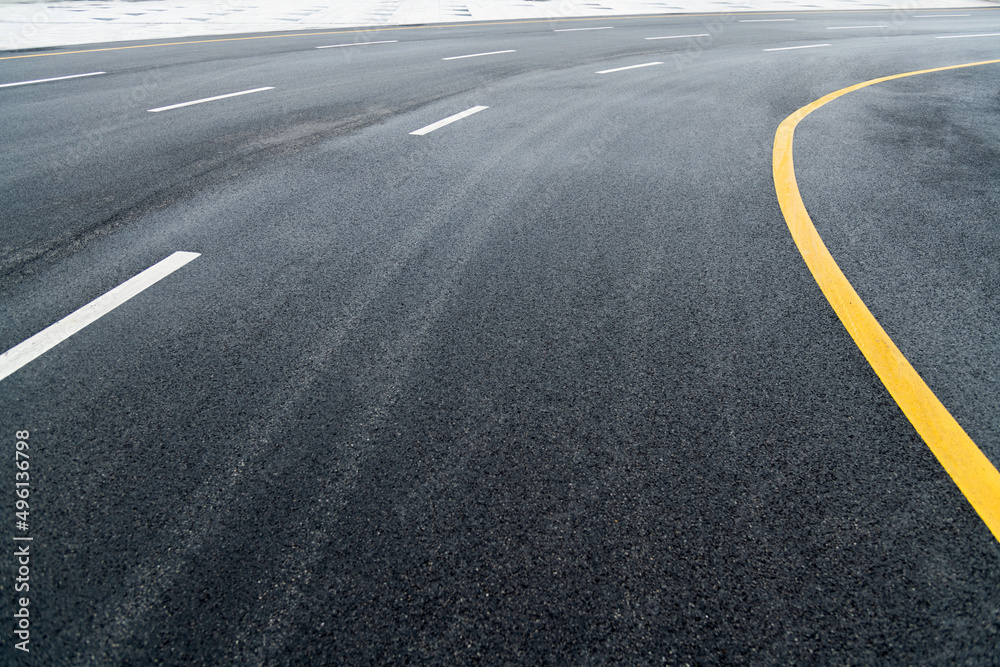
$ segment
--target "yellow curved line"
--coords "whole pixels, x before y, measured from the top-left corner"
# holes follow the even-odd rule
[[[998,541],[1000,541],[1000,474],[938,399],[892,341],[862,301],[834,260],[815,228],[802,201],[795,177],[792,155],[794,131],[799,122],[809,114],[831,101],[856,90],[889,80],[952,69],[1000,63],[999,59],[909,72],[875,79],[835,91],[798,110],[783,121],[777,129],[773,150],[773,176],[780,207],[793,238],[809,269],[837,315],[898,405]]]

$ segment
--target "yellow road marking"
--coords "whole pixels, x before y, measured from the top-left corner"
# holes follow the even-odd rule
[[[792,153],[794,131],[799,122],[809,114],[831,101],[859,89],[890,80],[939,71],[999,63],[999,59],[910,72],[878,78],[835,91],[798,110],[783,121],[776,132],[773,150],[773,176],[780,207],[793,238],[809,269],[834,310],[870,364],[905,415],[996,538],[1000,542],[1000,474],[947,410],[895,345],[862,301],[834,260],[815,228],[802,201],[795,177]]]
[[[886,10],[828,10],[800,12],[790,11],[714,13],[694,14],[668,14],[564,18],[558,17],[505,21],[486,21],[488,22],[385,27],[375,26],[359,29],[321,32],[274,34],[250,36],[148,44],[45,53],[28,54],[13,56],[2,56],[0,60],[43,57],[133,49],[209,43],[326,35],[365,33],[387,31],[431,29],[462,27],[478,27],[482,26],[561,22],[627,20],[654,18],[697,18],[702,17],[741,16],[806,13],[813,14],[858,13],[890,13]],[[991,11],[995,8],[970,8],[962,11]]]

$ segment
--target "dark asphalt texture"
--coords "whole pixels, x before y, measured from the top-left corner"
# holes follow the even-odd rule
[[[176,250],[202,256],[0,382],[0,430],[11,453],[17,429],[31,430],[31,655],[12,650],[14,559],[0,580],[1,662],[8,664],[958,664],[1000,665],[1000,547],[896,406],[827,304],[794,246],[777,204],[771,174],[773,132],[788,114],[831,91],[887,74],[1000,57],[1000,38],[936,40],[934,35],[1000,32],[1000,9],[962,18],[919,21],[911,12],[790,14],[795,23],[738,23],[734,15],[434,27],[210,43],[0,60],[1,83],[95,71],[106,75],[1,90],[0,346],[13,346]],[[889,333],[995,465],[1000,463],[998,411],[998,64],[883,83],[840,99],[802,121],[794,156],[803,198],[835,258]],[[146,109],[263,86],[274,90],[153,114]],[[408,133],[477,104],[490,108],[422,137]],[[827,31],[851,23],[887,23],[885,31]],[[644,37],[703,32],[711,39],[645,41]],[[765,53],[766,48],[830,42],[827,48]],[[448,62],[444,57],[504,49],[517,52]],[[316,50],[357,39],[400,43]],[[664,65],[599,75],[595,71],[654,61]],[[4,491],[8,534],[14,534],[13,493]],[[554,33],[552,28],[615,25],[614,30]],[[13,453],[0,477],[13,490]]]

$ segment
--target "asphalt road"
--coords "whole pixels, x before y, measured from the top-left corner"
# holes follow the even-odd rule
[[[8,664],[359,664],[379,663],[1000,664],[1000,546],[900,411],[832,311],[796,250],[776,201],[770,162],[775,129],[788,114],[833,90],[887,74],[1000,58],[1000,36],[939,38],[1000,32],[1000,10],[684,16],[403,28],[128,48],[121,44],[0,55],[0,84],[105,71],[87,77],[0,88],[0,350],[9,349],[176,251],[201,254],[0,382],[6,535],[30,535],[30,655],[13,649],[16,562],[7,558],[0,586],[2,661]],[[795,162],[804,201],[835,258],[893,339],[992,462],[1000,465],[1000,197],[999,64],[889,81],[844,97],[809,116],[797,130]],[[15,530],[15,431],[30,430],[30,530]],[[488,107],[424,135],[410,133],[478,105]],[[148,110],[264,87],[258,92],[155,112]]]

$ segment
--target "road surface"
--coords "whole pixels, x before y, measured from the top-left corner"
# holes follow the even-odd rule
[[[30,536],[30,655],[13,648],[16,563],[0,581],[9,664],[361,664],[378,663],[997,664],[1000,659],[1000,545],[889,395],[823,296],[794,244],[777,202],[770,164],[776,127],[790,114],[833,90],[890,74],[1000,58],[1000,10],[710,15],[494,23],[101,45],[0,54],[1,111],[0,349],[9,350],[175,253],[194,253],[0,381],[9,536]],[[795,133],[795,167],[802,198],[830,251],[876,318],[994,466],[1000,464],[1000,232],[1000,139],[995,63],[884,82],[837,99],[805,119]],[[15,432],[30,431],[30,521],[15,527]]]

